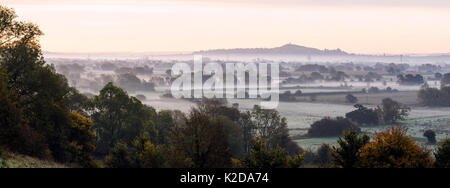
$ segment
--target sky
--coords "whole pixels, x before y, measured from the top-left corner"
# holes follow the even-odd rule
[[[1,4],[15,9],[21,20],[29,21],[38,24],[46,35],[41,38],[42,46],[45,51],[86,53],[109,52],[186,52],[213,49],[238,48],[275,47],[290,43],[322,49],[334,49],[339,48],[351,53],[378,54],[450,53],[450,1],[445,0],[281,0],[123,0],[0,0]]]

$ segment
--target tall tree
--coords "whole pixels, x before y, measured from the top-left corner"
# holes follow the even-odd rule
[[[131,145],[134,139],[142,133],[147,131],[152,137],[155,135],[154,124],[156,116],[156,112],[153,108],[143,105],[139,100],[134,97],[130,97],[123,89],[117,87],[111,83],[109,83],[101,90],[99,95],[94,97],[94,110],[92,118],[95,123],[95,129],[98,136],[97,141],[97,149],[96,154],[101,155],[106,155],[112,147],[113,148],[119,140],[125,144]]]

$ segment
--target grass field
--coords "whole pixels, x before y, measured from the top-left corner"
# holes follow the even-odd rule
[[[403,91],[401,92],[384,93],[368,94],[354,94],[354,96],[358,98],[358,103],[365,105],[370,105],[372,106],[379,105],[384,98],[390,98],[403,104],[410,106],[421,106],[417,99],[417,91]],[[338,95],[317,95],[315,101],[311,101],[311,97],[309,96],[297,97],[298,102],[310,102],[317,103],[334,104],[338,104],[351,105],[346,100],[346,94],[340,94]]]

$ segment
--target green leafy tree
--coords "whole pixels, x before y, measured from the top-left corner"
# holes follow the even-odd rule
[[[195,168],[218,168],[231,167],[232,163],[231,158],[231,151],[227,142],[227,138],[225,134],[223,123],[204,113],[202,113],[197,109],[193,108],[184,125],[176,127],[173,132],[172,141],[176,149],[186,154],[188,158],[191,158]]]
[[[176,123],[173,117],[172,116],[172,112],[168,111],[162,111],[158,113],[156,118],[155,129],[157,135],[156,142],[158,144],[168,144],[169,142],[170,133],[175,126],[175,122]]]
[[[0,6],[0,63],[8,75],[8,79],[9,87],[17,93],[18,100],[23,108],[23,117],[27,121],[29,126],[39,134],[42,135],[52,154],[55,159],[63,162],[68,160],[68,142],[67,138],[70,133],[69,112],[69,102],[67,98],[70,89],[64,76],[57,74],[54,68],[50,65],[46,65],[42,54],[39,42],[39,37],[43,34],[36,25],[16,20],[17,16],[13,10]]]
[[[435,153],[434,152],[436,160],[435,163],[435,167],[440,168],[450,168],[450,139],[446,139],[440,143]]]
[[[270,169],[277,168],[299,168],[303,166],[304,156],[300,155],[288,156],[284,149],[278,147],[273,150],[269,149],[268,143],[263,138],[259,138],[253,141],[252,149],[248,155],[243,162],[244,166],[248,168]]]
[[[136,168],[136,163],[135,165],[136,160],[134,156],[132,151],[126,144],[119,142],[117,142],[115,146],[109,153],[110,154],[105,157],[104,162],[105,166],[109,168]]]
[[[360,125],[378,125],[379,123],[379,116],[377,110],[373,109],[370,109],[362,105],[356,104],[358,105],[355,105],[356,110],[348,113],[346,114],[346,118],[347,118],[356,123]]]
[[[70,117],[71,127],[72,128],[71,133],[69,137],[69,150],[71,153],[71,161],[79,164],[84,167],[91,168],[98,166],[93,158],[93,153],[95,150],[95,144],[96,134],[93,129],[93,124],[92,120],[81,115],[75,112],[72,112]]]
[[[143,133],[140,137],[136,138],[133,144],[133,150],[135,151],[136,165],[139,168],[188,168],[192,166],[192,160],[186,157],[184,153],[177,151],[171,147],[164,145],[155,145],[151,143],[148,133]]]
[[[387,124],[393,124],[398,122],[399,121],[405,120],[411,110],[410,108],[404,105],[400,104],[400,103],[389,98],[387,98],[382,101],[382,105],[377,107],[378,112],[382,118],[383,122]]]
[[[255,139],[260,136],[264,139],[268,140],[268,147],[275,150],[278,146],[286,149],[289,148],[291,149],[287,153],[300,153],[300,147],[292,147],[292,141],[289,136],[289,131],[287,127],[287,119],[282,117],[277,110],[269,110],[263,109],[259,106],[255,106],[254,109],[245,116],[243,116],[251,119],[245,121],[246,123],[250,123],[250,125],[243,125],[245,126],[249,126],[245,129],[251,128],[254,130],[250,130],[252,134],[252,139]]]
[[[94,111],[92,118],[95,123],[95,129],[98,136],[97,143],[97,149],[96,153],[101,156],[107,154],[110,149],[113,148],[116,143],[120,141],[129,145],[131,145],[134,139],[144,132],[148,132],[152,136],[154,136],[156,131],[154,124],[157,115],[155,110],[142,104],[139,100],[133,97],[129,97],[125,91],[115,86],[111,83],[109,83],[101,90],[99,96],[95,97],[93,102],[94,106]]]
[[[336,166],[344,168],[355,168],[359,164],[360,158],[361,148],[367,144],[370,140],[369,136],[365,135],[366,134],[361,135],[357,130],[352,129],[345,132],[343,136],[338,138],[338,146],[333,148],[334,152],[333,153],[334,162]]]
[[[8,89],[8,80],[6,75],[0,71],[0,147],[6,147],[13,151],[21,153],[27,155],[33,156],[41,158],[50,158],[50,152],[46,143],[42,135],[37,132],[29,126],[24,118],[23,113],[23,109],[20,104],[17,93],[13,90]]]
[[[360,131],[360,128],[356,127],[350,120],[346,118],[338,117],[333,119],[333,118],[326,117],[321,120],[318,121],[313,123],[308,131],[308,136],[313,137],[333,137],[342,135],[342,133],[348,130],[353,129]]]

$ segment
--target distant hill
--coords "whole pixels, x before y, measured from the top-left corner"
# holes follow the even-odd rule
[[[351,55],[339,49],[333,50],[326,50],[328,49],[323,50],[312,48],[291,44],[288,44],[283,46],[274,48],[248,48],[226,49],[222,49],[202,51],[194,52],[194,54],[213,55],[218,55],[241,54],[259,54],[276,55],[274,54],[281,55],[331,55],[335,56],[338,55]]]

